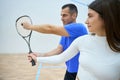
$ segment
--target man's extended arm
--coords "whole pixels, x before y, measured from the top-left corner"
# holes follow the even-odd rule
[[[23,26],[25,29],[32,30],[42,33],[49,34],[54,34],[62,36],[69,36],[68,32],[67,32],[63,26],[59,26],[47,24],[39,25],[32,25],[28,23],[24,22],[26,23],[23,23]]]

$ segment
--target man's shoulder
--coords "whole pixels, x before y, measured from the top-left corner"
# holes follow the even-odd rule
[[[69,25],[85,25],[82,23],[68,23],[70,24],[66,24]]]
[[[64,27],[68,27],[71,28],[69,27],[74,28],[85,28],[85,25],[82,23],[72,23],[68,24]]]

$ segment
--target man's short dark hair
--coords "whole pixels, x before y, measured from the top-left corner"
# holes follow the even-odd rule
[[[78,14],[78,11],[76,5],[72,4],[66,4],[62,6],[62,10],[63,9],[67,7],[69,8],[71,14],[75,13]]]

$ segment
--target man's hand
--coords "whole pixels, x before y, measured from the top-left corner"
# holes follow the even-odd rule
[[[32,25],[26,22],[23,22],[22,24],[23,28],[30,30],[31,30],[32,26]]]

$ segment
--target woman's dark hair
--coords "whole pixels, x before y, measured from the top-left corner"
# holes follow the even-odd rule
[[[104,21],[105,25],[106,36],[108,43],[110,47],[113,51],[120,52],[120,0],[95,0],[95,1],[91,3],[88,7],[93,10],[97,12],[98,14],[99,12],[99,14]]]
[[[62,10],[63,9],[68,7],[70,12],[70,14],[76,13],[76,15],[78,15],[78,11],[76,6],[73,4],[66,4],[62,6]]]

